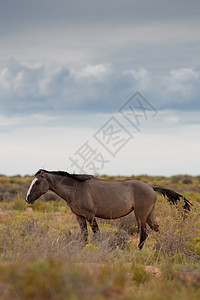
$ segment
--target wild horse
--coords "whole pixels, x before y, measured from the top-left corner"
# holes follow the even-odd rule
[[[148,224],[153,231],[158,231],[158,225],[155,220],[154,215],[154,209],[157,198],[156,192],[161,193],[167,200],[173,204],[175,204],[182,198],[184,201],[184,209],[190,211],[192,204],[181,195],[171,190],[156,186],[152,187],[145,183],[135,180],[113,181],[99,179],[91,175],[84,175],[72,174],[62,171],[49,171],[40,169],[35,175],[27,193],[26,200],[29,203],[33,204],[38,198],[49,190],[54,192],[66,201],[71,210],[77,217],[85,242],[87,243],[88,239],[87,222],[88,221],[94,233],[100,232],[95,218],[112,219],[123,217],[134,211],[138,226],[138,230],[140,234],[140,241],[138,246],[141,250],[147,237],[146,223]]]

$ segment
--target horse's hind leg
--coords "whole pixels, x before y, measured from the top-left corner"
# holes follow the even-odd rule
[[[87,244],[88,242],[88,232],[87,227],[86,218],[82,216],[77,216],[78,223],[79,223],[82,235],[85,243]]]
[[[155,231],[159,231],[159,226],[155,220],[154,213],[154,207],[149,214],[147,218],[147,223],[150,227],[151,229]]]
[[[143,248],[144,244],[145,241],[148,236],[146,226],[146,220],[145,222],[141,222],[140,235],[140,241],[138,247],[140,250]]]
[[[136,217],[136,218],[138,225],[138,231],[140,235],[140,240],[138,246],[139,249],[141,250],[143,248],[144,244],[145,241],[148,236],[146,226],[146,221],[147,220],[143,219]]]

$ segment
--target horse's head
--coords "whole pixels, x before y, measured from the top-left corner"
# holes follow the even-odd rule
[[[26,202],[30,204],[32,204],[42,195],[46,193],[49,189],[49,184],[45,175],[45,171],[43,170],[39,170],[35,175],[34,179],[32,181],[27,193],[26,198]]]

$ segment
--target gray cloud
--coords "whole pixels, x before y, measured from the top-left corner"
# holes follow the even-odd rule
[[[137,0],[120,0],[116,2],[115,0],[106,1],[104,0],[100,1],[88,0],[83,1],[49,0],[32,1],[22,0],[15,1],[11,0],[1,2],[1,13],[0,11],[1,22],[7,26],[6,29],[13,29],[12,25],[19,27],[17,28],[23,27],[23,23],[29,26],[37,27],[49,25],[56,26],[56,24],[60,25],[75,24],[81,24],[85,23],[92,24],[110,24],[113,22],[118,24],[121,23],[130,23],[134,24],[139,22],[143,23],[155,20],[177,20],[191,18],[199,17],[199,10],[200,4],[198,0],[189,1],[187,0],[179,0],[175,2],[171,0],[167,1],[153,0],[142,0],[138,2]]]
[[[200,25],[199,11],[200,5],[199,0],[162,0],[112,0],[106,1],[82,0],[2,0],[0,14],[0,124],[2,161],[1,173],[34,173],[36,166],[50,169],[65,168],[66,156],[78,149],[88,136],[92,137],[95,131],[102,126],[111,115],[117,117],[122,123],[126,121],[117,111],[132,94],[138,91],[159,111],[157,117],[144,123],[143,131],[137,135],[137,143],[129,147],[127,152],[117,158],[104,173],[115,174],[120,170],[125,174],[147,172],[155,174],[189,173],[197,174],[198,148],[199,117],[200,67],[199,63],[200,43],[199,29]],[[133,162],[133,166],[128,163],[123,164],[123,171],[120,166],[126,159]],[[145,163],[144,152],[148,143],[148,153]],[[157,160],[157,169],[149,163]],[[168,149],[166,154],[166,144],[174,145]],[[142,160],[144,170],[140,168]]]
[[[199,109],[199,68],[198,62],[200,47],[199,29],[200,22],[198,14],[200,5],[200,1],[172,1],[144,0],[139,2],[130,0],[121,1],[97,1],[89,0],[81,1],[47,0],[29,1],[25,0],[13,1],[9,0],[1,2],[0,19],[0,36],[1,40],[0,59],[0,106],[1,114],[16,116],[30,114],[49,114],[56,115],[71,112],[116,112],[130,94],[139,91],[158,109],[170,109],[193,110]],[[16,59],[7,59],[12,56]]]
[[[65,62],[84,62],[97,63],[106,61],[128,67],[137,67],[170,69],[174,67],[184,67],[196,67],[197,57],[200,50],[199,28],[200,24],[199,15],[200,2],[195,0],[169,1],[148,0],[136,1],[130,0],[108,1],[81,0],[72,1],[56,0],[29,1],[25,0],[13,1],[9,0],[1,2],[0,19],[0,33],[1,43],[0,60],[12,56],[20,60],[27,59],[33,59],[41,61],[47,60]]]
[[[29,114],[47,113],[56,115],[61,114],[67,114],[70,112],[116,112],[131,93],[139,91],[158,109],[196,110],[200,108],[199,100],[200,86],[200,69],[186,68],[175,69],[165,73],[153,73],[146,69],[137,69],[121,70],[111,64],[88,64],[84,66],[74,67],[59,65],[53,65],[22,63],[12,59],[0,69],[0,111],[6,115],[12,115],[21,116]]]

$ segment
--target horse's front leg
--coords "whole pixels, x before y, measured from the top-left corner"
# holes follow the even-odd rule
[[[96,217],[88,217],[87,219],[91,227],[94,234],[98,233],[99,232],[100,232],[97,222],[95,218]]]
[[[80,226],[81,231],[85,244],[89,243],[88,242],[88,232],[87,227],[86,218],[82,216],[77,216],[77,219]]]

